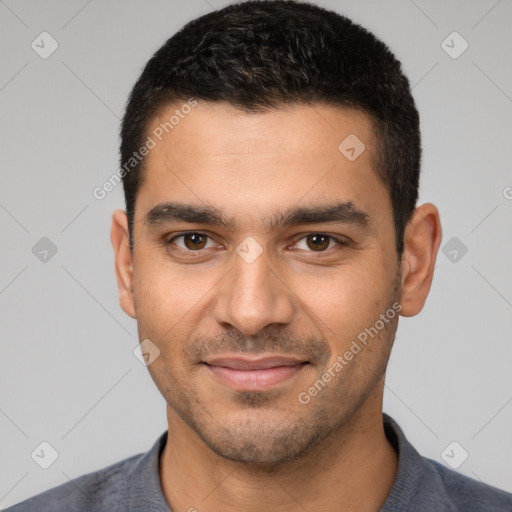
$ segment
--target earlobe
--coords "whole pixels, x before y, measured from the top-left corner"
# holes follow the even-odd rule
[[[136,318],[135,304],[133,292],[133,257],[129,245],[129,239],[128,222],[126,212],[120,209],[116,209],[113,213],[112,217],[111,240],[114,252],[116,278],[118,286],[120,304],[125,313],[134,318]]]
[[[416,208],[411,219],[407,225],[404,238],[404,250],[402,258],[402,290],[401,299],[402,309],[400,313],[403,316],[413,316],[419,313],[424,306],[432,283],[436,259],[442,236],[442,231],[438,209],[431,203],[426,203]]]

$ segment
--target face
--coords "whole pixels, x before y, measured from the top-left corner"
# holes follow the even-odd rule
[[[137,319],[140,340],[149,339],[161,353],[147,368],[168,405],[171,417],[178,417],[215,452],[229,459],[269,465],[300,457],[327,436],[343,427],[373,396],[385,371],[397,324],[401,289],[400,270],[396,257],[392,207],[388,191],[372,169],[375,145],[370,119],[365,113],[332,106],[288,106],[261,114],[248,114],[227,105],[206,103],[195,106],[167,134],[157,130],[180,106],[174,105],[162,110],[149,129],[156,144],[146,157],[145,180],[137,195],[134,228],[133,272],[129,296],[123,302],[125,310]],[[349,143],[338,147],[350,135]]]

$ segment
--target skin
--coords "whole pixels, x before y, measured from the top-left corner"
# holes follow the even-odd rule
[[[372,169],[375,143],[370,118],[365,113],[329,105],[293,105],[258,114],[247,114],[227,104],[200,103],[145,157],[146,177],[136,199],[133,254],[129,251],[127,218],[123,209],[113,212],[111,233],[121,308],[137,320],[139,340],[150,339],[161,353],[147,368],[166,401],[169,437],[160,461],[160,477],[163,493],[173,511],[341,510],[378,511],[391,491],[397,468],[397,455],[385,437],[382,422],[382,403],[385,371],[399,318],[396,314],[306,405],[298,400],[350,347],[352,342],[394,304],[400,304],[403,317],[419,314],[430,290],[441,233],[438,209],[430,202],[417,207],[405,231],[405,248],[401,261],[397,260],[391,202],[388,191]],[[295,355],[310,362],[290,378],[264,391],[239,391],[217,379],[202,361],[212,356],[235,353],[244,355],[273,354]],[[339,222],[312,223],[266,230],[268,217],[290,208],[327,205],[347,200],[368,215],[368,226]],[[231,228],[186,222],[147,224],[144,217],[155,205],[168,201],[215,207],[235,223]],[[355,161],[349,161],[337,147],[350,134],[356,134],[367,148]],[[250,235],[263,251],[248,264],[235,249]],[[330,238],[320,251],[309,236],[319,232],[351,243],[345,247]],[[153,121],[150,130],[169,118],[179,105],[169,105]],[[186,231],[202,233],[207,238],[174,238]]]

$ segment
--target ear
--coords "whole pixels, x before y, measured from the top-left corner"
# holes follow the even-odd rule
[[[402,306],[401,315],[407,317],[416,315],[421,311],[426,301],[432,282],[436,259],[442,236],[439,212],[435,205],[431,203],[425,203],[415,209],[412,216],[405,229],[404,242],[404,251],[402,257],[402,287],[401,302]]]
[[[133,279],[133,256],[130,250],[129,241],[128,220],[125,210],[116,209],[113,213],[112,217],[111,240],[114,251],[115,259],[115,270],[119,293],[120,304],[125,313],[136,319],[136,315],[132,285]]]

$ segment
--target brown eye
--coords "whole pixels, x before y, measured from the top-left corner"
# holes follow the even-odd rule
[[[315,233],[317,234],[307,235],[306,240],[307,246],[314,251],[319,251],[317,252],[323,251],[329,247],[331,239],[331,237],[320,233]]]
[[[203,249],[208,249],[215,245],[208,235],[196,232],[188,232],[175,236],[166,242],[169,249],[173,249],[192,252],[197,252]]]
[[[350,246],[349,242],[343,239],[324,233],[318,232],[316,233],[311,233],[304,236],[295,243],[295,248],[296,248],[311,254],[312,252],[323,253],[330,256],[335,248],[339,249]],[[319,258],[320,254],[318,254]]]
[[[206,239],[207,237],[198,233],[191,233],[183,235],[184,243],[187,249],[194,250],[203,249],[206,244]]]

